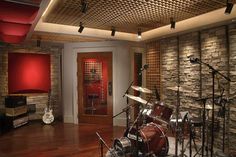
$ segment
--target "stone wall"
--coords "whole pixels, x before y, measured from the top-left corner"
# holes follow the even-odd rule
[[[236,84],[236,24],[229,24],[231,25],[217,27],[181,35],[158,40],[154,41],[160,45],[156,47],[156,53],[161,56],[160,67],[156,67],[161,69],[161,93],[162,99],[166,105],[170,106],[175,112],[177,100],[177,93],[175,89],[179,84],[180,90],[180,111],[189,111],[192,116],[197,117],[202,114],[202,102],[197,101],[195,100],[201,97],[207,97],[212,95],[212,77],[211,70],[206,65],[194,64],[190,63],[188,56],[195,55],[193,56],[210,65],[232,79],[231,84],[224,80],[221,76],[217,75],[215,81],[215,91],[218,96],[224,87],[225,91],[224,94],[230,97],[235,96]],[[229,111],[226,116],[226,141],[225,149],[231,151],[236,151],[235,145],[236,143],[236,106],[235,108],[236,98],[233,98],[226,106]],[[222,133],[223,119],[218,116],[218,108],[215,111],[215,121],[219,121],[220,125],[220,130],[215,132],[215,140],[214,144],[219,148],[222,148]],[[208,99],[207,104],[211,105],[212,101]],[[155,82],[159,80],[146,80]],[[147,48],[147,54],[150,52]],[[211,110],[209,114],[211,117]]]
[[[50,54],[51,58],[51,103],[53,107],[54,112],[54,116],[61,119],[62,117],[61,84],[61,56],[63,44],[62,46],[54,46],[46,44],[41,45],[41,47],[36,47],[34,42],[29,43],[20,45],[4,45],[0,47],[1,52],[0,53],[0,97],[0,108],[4,108],[4,102],[5,98],[8,94],[8,53],[11,52],[27,53],[31,53]],[[32,120],[37,119],[41,119],[48,101],[48,93],[36,93],[34,94],[25,94],[27,97],[27,104],[35,104],[36,106],[36,112],[35,114],[31,114],[29,118]]]

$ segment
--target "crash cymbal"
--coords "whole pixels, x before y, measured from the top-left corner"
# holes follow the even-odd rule
[[[133,88],[135,90],[140,92],[147,93],[151,94],[152,92],[152,91],[146,88],[137,86],[131,86],[131,88]]]
[[[124,95],[131,99],[143,104],[151,105],[152,107],[152,104],[150,103],[147,104],[147,101],[137,96],[129,95],[130,94],[126,94]]]

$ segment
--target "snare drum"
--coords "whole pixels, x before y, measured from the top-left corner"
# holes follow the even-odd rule
[[[124,156],[128,155],[132,153],[131,141],[126,137],[122,137],[118,139],[116,139],[115,138],[114,143],[113,146],[114,150],[116,151],[119,156]]]

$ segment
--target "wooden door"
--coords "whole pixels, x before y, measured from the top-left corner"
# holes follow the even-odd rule
[[[103,124],[112,125],[113,120],[112,119],[113,111],[112,80],[112,52],[98,52],[94,53],[90,53],[80,53],[77,55],[78,75],[78,113],[79,123],[88,123]]]

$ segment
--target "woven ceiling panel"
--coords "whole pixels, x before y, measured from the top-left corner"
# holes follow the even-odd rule
[[[225,0],[86,0],[88,7],[86,14],[81,12],[81,0],[56,0],[56,4],[52,6],[51,10],[44,18],[45,23],[46,22],[66,25],[79,26],[81,21],[85,27],[101,29],[109,30],[113,27],[115,27],[117,31],[127,32],[132,33],[136,33],[139,28],[143,31],[145,31],[160,27],[161,26],[168,25],[170,22],[170,18],[173,17],[175,21],[179,21],[183,20],[202,14],[224,7],[225,7]]]

